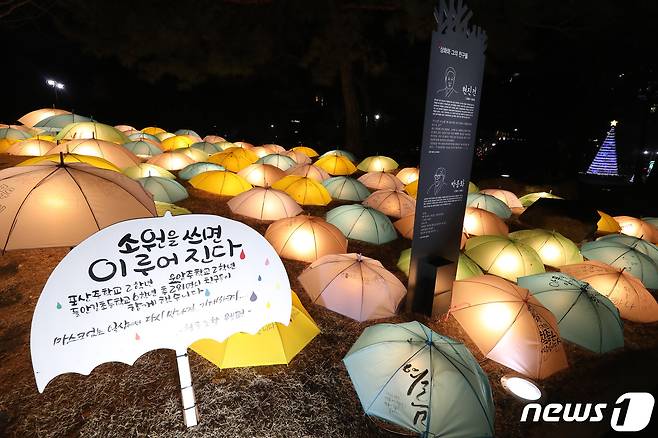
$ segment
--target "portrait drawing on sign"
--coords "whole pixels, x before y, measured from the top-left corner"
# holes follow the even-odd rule
[[[428,187],[427,193],[436,196],[438,195],[446,184],[446,169],[440,166],[435,172],[434,177],[434,181],[432,185]]]
[[[458,92],[455,88],[456,82],[456,70],[452,67],[447,67],[444,76],[444,83],[445,87],[436,91],[442,97],[447,98]]]

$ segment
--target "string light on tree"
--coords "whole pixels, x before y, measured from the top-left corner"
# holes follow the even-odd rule
[[[616,145],[616,137],[615,130],[618,123],[616,120],[610,122],[611,127],[606,136],[606,137],[589,167],[586,174],[589,174],[607,176],[615,176],[619,175]]]

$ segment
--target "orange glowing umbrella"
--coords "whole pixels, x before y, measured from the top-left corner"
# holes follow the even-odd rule
[[[415,200],[407,194],[400,190],[382,189],[384,190],[378,190],[369,195],[362,203],[364,205],[375,209],[391,217],[398,218],[414,214],[416,206]]]
[[[154,156],[147,161],[148,164],[152,164],[160,167],[170,171],[174,170],[179,170],[191,164],[196,162],[191,158],[185,154],[179,152],[173,151],[169,152],[165,152]]]
[[[309,164],[313,161],[307,155],[301,152],[293,150],[291,150],[284,153],[283,154],[293,159],[297,165],[304,164]]]
[[[227,141],[223,137],[215,135],[206,135],[203,139],[204,142],[215,143],[219,143]]]
[[[485,356],[533,379],[544,379],[568,366],[566,357],[559,333],[558,324],[554,315],[535,298],[528,290],[517,286],[501,278],[490,275],[483,275],[453,282],[451,307],[450,312]]]
[[[37,139],[29,139],[13,144],[6,152],[11,155],[26,156],[42,156],[47,154],[50,150],[56,146],[53,142]]]
[[[517,196],[513,193],[509,191],[501,189],[483,189],[479,192],[493,196],[504,202],[512,211],[520,211],[524,208]]]
[[[621,228],[621,233],[649,241],[653,243],[658,243],[658,229],[649,223],[637,218],[629,216],[616,216],[613,218],[617,221]]]
[[[312,262],[321,257],[328,254],[341,254],[347,252],[347,240],[339,229],[320,218],[311,216],[298,216],[293,218],[281,219],[271,224],[266,231],[265,237],[281,257],[289,259],[307,262]]]
[[[310,164],[302,164],[288,169],[285,173],[288,175],[295,175],[304,177],[311,178],[319,182],[322,182],[330,178],[330,175],[323,169],[317,166]]]
[[[261,146],[266,150],[267,150],[269,154],[282,154],[286,152],[285,148],[279,145],[275,144],[265,144]]]
[[[302,212],[301,207],[288,195],[281,191],[269,188],[256,187],[239,194],[227,202],[227,204],[233,213],[260,220],[267,221],[273,221],[296,216]]]
[[[79,139],[62,143],[50,150],[48,154],[70,153],[100,157],[110,162],[119,168],[124,169],[141,163],[141,160],[134,154],[122,146],[111,142],[95,139]]]
[[[419,176],[419,168],[415,167],[408,167],[400,170],[395,176],[406,186],[413,182],[418,180]]]
[[[237,174],[254,186],[263,187],[269,187],[286,176],[285,172],[274,166],[266,164],[254,163],[239,171]]]
[[[470,236],[496,235],[507,236],[508,234],[508,227],[502,219],[493,213],[483,209],[472,207],[466,207],[465,212],[463,226],[463,231]]]
[[[141,132],[132,126],[128,125],[115,125],[114,128],[124,133],[125,133],[129,131],[132,133],[137,132]]]
[[[401,181],[394,175],[383,171],[377,172],[368,172],[357,179],[364,184],[368,188],[372,190],[390,189],[393,190],[403,190],[404,187]]]
[[[185,148],[180,148],[173,150],[176,152],[182,153],[186,155],[190,158],[195,162],[205,162],[209,158],[209,154],[202,150],[196,148],[190,147],[183,147]]]
[[[415,213],[413,213],[408,215],[404,216],[395,222],[393,224],[399,233],[404,237],[408,239],[413,239],[413,235],[415,218]]]

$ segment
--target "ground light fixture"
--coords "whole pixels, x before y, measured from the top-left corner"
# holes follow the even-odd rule
[[[516,397],[525,401],[536,401],[542,397],[542,393],[540,389],[532,380],[516,375],[506,375],[501,378],[501,384],[506,391]]]

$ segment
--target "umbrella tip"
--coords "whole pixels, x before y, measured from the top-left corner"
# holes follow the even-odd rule
[[[357,253],[357,260],[358,262],[362,262],[363,261],[363,257],[361,253]]]

